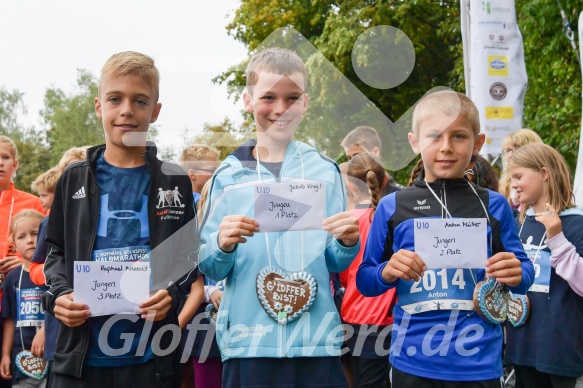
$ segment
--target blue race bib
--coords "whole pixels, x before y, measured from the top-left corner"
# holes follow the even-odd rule
[[[550,252],[540,249],[524,250],[533,263],[535,271],[535,279],[533,284],[528,291],[534,292],[549,293],[550,287],[551,267]]]
[[[475,285],[471,270],[467,269],[427,269],[421,281],[407,281],[401,280],[397,287],[398,298],[401,308],[409,314],[415,314],[428,311],[445,310],[474,310],[473,297],[473,293]]]
[[[17,290],[16,298],[17,300],[17,319],[16,326],[21,327],[42,326],[44,323],[44,319],[45,311],[42,305],[41,299],[45,290],[40,288],[30,288],[26,289],[21,289]]]

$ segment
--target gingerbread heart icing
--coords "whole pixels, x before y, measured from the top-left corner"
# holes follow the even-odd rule
[[[304,271],[289,273],[277,267],[269,266],[264,268],[257,274],[257,285],[256,289],[258,298],[261,305],[268,315],[280,324],[286,324],[298,318],[305,312],[309,310],[315,299],[317,294],[317,281],[312,275]]]

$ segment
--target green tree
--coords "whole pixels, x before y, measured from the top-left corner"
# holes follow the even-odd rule
[[[239,128],[226,116],[222,122],[216,124],[208,123],[204,124],[202,132],[193,132],[189,130],[185,130],[182,136],[185,140],[185,144],[204,144],[215,148],[220,151],[220,158],[224,159],[239,146],[245,141],[252,137],[248,122],[243,123]]]
[[[16,90],[10,91],[0,87],[0,134],[10,137],[15,143],[19,152],[19,166],[14,179],[14,184],[18,189],[30,192],[30,187],[33,180],[39,175],[48,169],[50,165],[50,160],[49,153],[41,133],[36,132],[34,128],[25,126],[21,121],[23,115],[27,114],[27,110],[24,100],[24,94]]]
[[[44,102],[44,108],[40,114],[48,128],[46,132],[47,140],[50,145],[51,153],[51,163],[56,164],[65,150],[75,146],[96,145],[104,142],[104,135],[101,122],[95,115],[94,99],[97,94],[98,85],[95,77],[89,72],[85,70],[78,70],[76,90],[69,94],[59,88],[48,88],[45,93]]]
[[[562,22],[556,1],[528,0],[517,0],[516,4],[519,25],[523,35],[527,70],[529,81],[525,101],[523,125],[536,131],[546,143],[559,151],[566,159],[573,173],[574,172],[578,153],[581,121],[581,97],[582,89],[580,69],[576,54],[562,30]],[[580,0],[560,0],[572,25],[572,29],[576,34],[578,18],[583,6]]]
[[[230,34],[246,45],[250,52],[256,50],[273,31],[281,27],[294,27],[311,43],[385,115],[395,122],[428,90],[437,86],[446,86],[456,90],[464,91],[463,69],[459,1],[437,1],[425,0],[403,1],[341,0],[332,2],[318,1],[266,2],[255,0],[242,0],[233,21],[226,27]],[[577,60],[564,35],[556,2],[543,0],[516,0],[517,19],[523,35],[529,84],[526,96],[523,126],[532,128],[540,134],[544,140],[562,153],[573,171],[577,157],[580,121],[581,82]],[[401,29],[411,40],[415,48],[416,62],[410,77],[400,86],[387,90],[376,89],[365,84],[354,71],[351,55],[355,40],[366,30],[377,25],[389,25]],[[323,70],[324,59],[313,56],[306,61],[309,72],[318,71],[318,76],[308,87],[312,97],[306,117],[319,128],[327,121],[326,112],[350,112],[351,102],[346,102],[336,88],[329,88],[339,76],[333,72]],[[341,152],[336,140],[345,128],[326,128],[326,132],[313,130],[298,131],[298,138],[311,142],[333,157],[340,158]],[[232,93],[239,92],[244,82],[242,72],[246,65],[244,61],[215,78],[215,82],[227,82]],[[385,159],[410,160],[407,144],[389,144],[394,134],[383,135]],[[580,0],[560,0],[572,24],[573,31],[577,31],[577,21],[581,8]],[[406,183],[412,163],[395,174],[399,182]],[[356,112],[346,122],[356,121],[360,118]],[[317,118],[309,115],[314,111],[318,112]]]

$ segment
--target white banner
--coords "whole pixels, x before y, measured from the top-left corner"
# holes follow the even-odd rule
[[[466,77],[466,92],[479,109],[481,129],[486,135],[486,141],[481,154],[500,154],[503,138],[509,133],[522,128],[523,107],[527,84],[527,78],[524,57],[523,40],[517,24],[514,0],[467,1],[462,0],[462,13],[469,7],[469,39],[464,38],[464,63],[469,65],[469,83]],[[467,35],[467,26],[462,28]]]
[[[582,120],[580,136],[578,156],[574,180],[574,188],[575,202],[578,207],[583,207],[583,115]],[[579,56],[583,62],[583,13],[582,11],[579,17],[578,30],[578,37],[580,52]],[[581,62],[582,80],[583,78],[583,64]],[[583,94],[582,96],[582,114],[583,112]]]

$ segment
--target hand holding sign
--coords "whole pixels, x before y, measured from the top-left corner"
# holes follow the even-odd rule
[[[139,305],[140,308],[139,313],[142,319],[151,319],[153,316],[153,321],[156,321],[164,319],[171,307],[172,302],[172,298],[169,293],[166,289],[162,289],[157,291],[153,296]]]
[[[499,252],[486,261],[486,272],[488,277],[497,279],[496,280],[500,283],[513,287],[519,285],[522,279],[522,268],[520,260],[512,253],[508,252]]]
[[[339,213],[324,220],[322,224],[323,225],[323,229],[347,246],[353,246],[358,242],[360,233],[358,219],[352,212],[348,211]]]
[[[224,217],[220,225],[219,230],[218,243],[220,249],[226,252],[232,252],[238,243],[244,243],[248,240],[244,237],[251,237],[259,230],[257,221],[242,215],[229,215]]]
[[[71,293],[62,295],[56,299],[54,311],[56,318],[68,327],[77,327],[83,324],[90,316],[89,308],[86,304],[74,302],[74,294],[72,291]]]
[[[417,253],[404,249],[400,249],[398,252],[394,253],[383,269],[382,274],[383,279],[388,282],[394,282],[398,279],[419,281],[427,267],[424,262]]]

